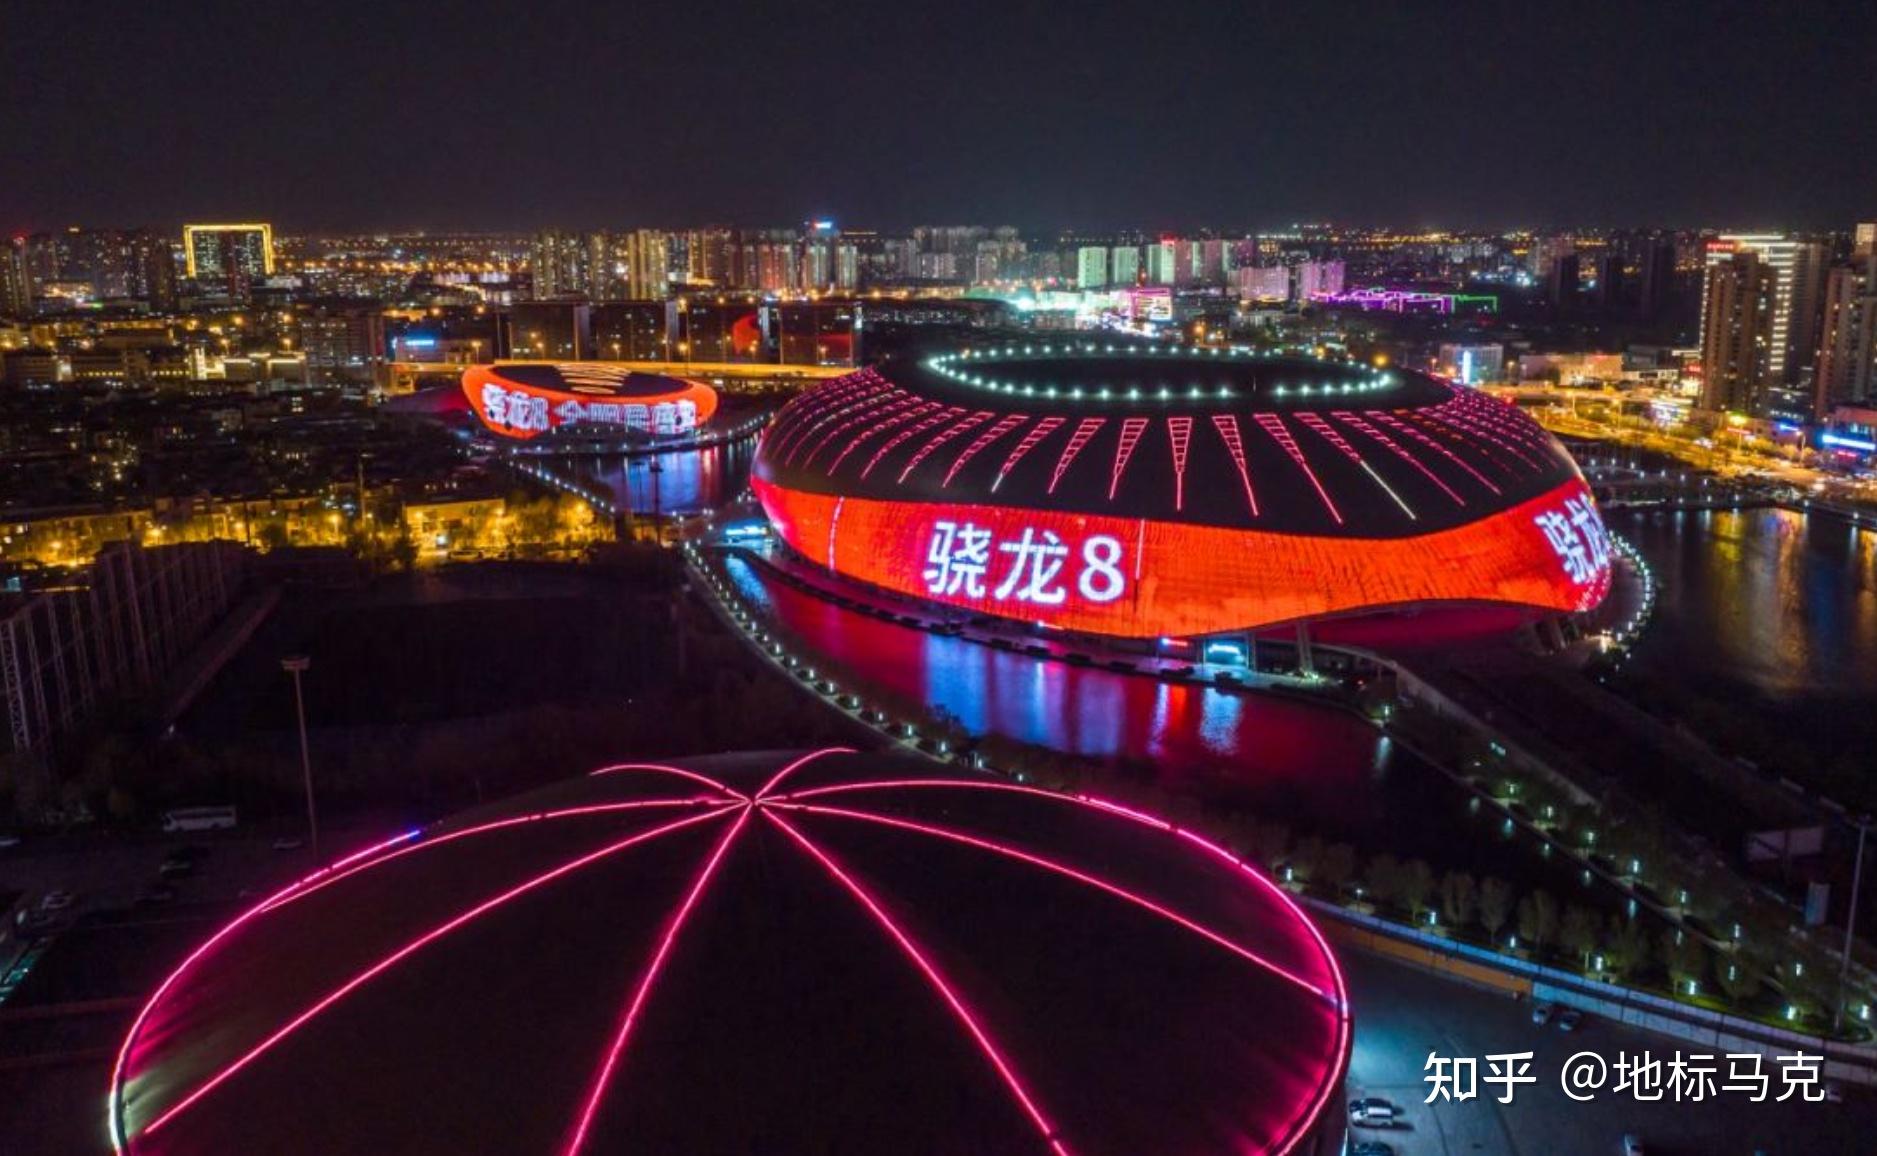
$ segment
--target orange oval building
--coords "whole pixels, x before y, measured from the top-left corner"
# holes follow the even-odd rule
[[[688,433],[707,422],[717,409],[718,396],[710,386],[691,380],[638,372],[624,365],[605,362],[502,362],[466,369],[461,382],[465,396],[484,426],[498,436],[524,441],[573,429],[590,434],[666,436]]]

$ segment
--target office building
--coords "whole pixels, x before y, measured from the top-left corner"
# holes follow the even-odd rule
[[[1816,368],[1815,414],[1822,419],[1834,406],[1848,404],[1866,406],[1877,400],[1877,341],[1877,254],[1866,254],[1849,265],[1830,269],[1823,297],[1821,337]]]
[[[1080,247],[1077,251],[1077,284],[1079,288],[1090,289],[1107,287],[1108,281],[1108,249],[1101,246],[1091,245]]]
[[[1760,414],[1774,380],[1772,366],[1779,279],[1778,271],[1757,248],[1744,248],[1711,257],[1704,280],[1701,338],[1703,378],[1699,404],[1706,410]]]
[[[1141,250],[1137,245],[1115,246],[1109,251],[1110,267],[1110,279],[1112,284],[1123,287],[1132,287],[1137,285],[1141,279],[1142,263]]]
[[[190,224],[184,226],[183,238],[186,274],[202,291],[212,296],[223,296],[236,300],[247,300],[254,283],[272,274],[274,270],[274,252],[271,225],[264,223],[241,224]]]

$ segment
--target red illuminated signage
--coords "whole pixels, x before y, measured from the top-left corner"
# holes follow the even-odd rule
[[[1465,526],[1413,537],[1377,539],[1301,535],[995,506],[881,501],[793,491],[758,479],[755,489],[779,535],[803,555],[840,573],[894,591],[971,610],[1073,630],[1132,638],[1206,634],[1381,607],[1456,601],[1502,603],[1566,612],[1589,610],[1606,596],[1611,582],[1611,545],[1586,487],[1574,479],[1535,499]]]
[[[607,382],[631,376],[599,363],[576,363],[565,368],[570,380],[581,374],[591,376],[595,384],[585,385],[572,379],[566,389],[556,389],[519,381],[503,374],[500,367],[472,367],[463,375],[462,388],[471,406],[491,433],[524,441],[573,425],[662,436],[686,433],[707,421],[717,408],[716,392],[700,383],[670,378],[668,390],[636,393],[622,392]]]

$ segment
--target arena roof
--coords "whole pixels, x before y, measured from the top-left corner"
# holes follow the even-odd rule
[[[1067,347],[1042,344],[899,359],[812,390],[785,409],[765,439],[758,478],[798,491],[893,501],[980,502],[1214,526],[1337,536],[1406,537],[1459,525],[1543,494],[1581,476],[1566,452],[1528,417],[1495,400],[1420,374],[1304,358],[1136,344]]]
[[[1351,1028],[1340,972],[1319,933],[1279,887],[1203,838],[1122,806],[1045,792],[900,756],[820,752],[731,756],[671,766],[622,765],[378,845],[315,873],[242,915],[201,946],[153,996],[126,1038],[111,1089],[113,1141],[133,1153],[530,1152],[748,1153],[909,1152],[1203,1153],[1292,1150],[1332,1106],[1346,1062]]]

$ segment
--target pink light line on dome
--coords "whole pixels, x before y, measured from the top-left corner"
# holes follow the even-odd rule
[[[839,746],[818,749],[802,756],[789,763],[777,771],[756,793],[754,797],[756,801],[763,801],[785,777],[809,762],[826,755],[856,753],[853,748]]]
[[[681,929],[732,843],[747,824],[752,805],[741,807],[737,818],[704,865],[681,903],[675,910],[654,954],[635,989],[618,1030],[608,1050],[564,1152],[568,1156],[575,1156],[583,1146],[639,1015]]]
[[[734,799],[745,800],[749,797],[719,781],[689,769],[654,763],[623,763],[605,766],[590,772],[590,776],[639,771],[666,773],[683,777],[712,788]]]
[[[684,798],[627,800],[614,803],[582,805],[509,817],[421,839],[383,855],[341,870],[336,862],[325,877],[310,881],[309,885],[290,894],[280,894],[266,901],[265,911],[269,911],[304,899],[357,873],[384,865],[408,855],[446,845],[459,839],[542,820],[552,820],[659,807],[699,806],[731,806],[735,800],[695,796]],[[420,831],[409,833],[412,838],[422,835]]]
[[[1060,1156],[1069,1156],[1069,1151],[1037,1103],[1026,1090],[1014,1069],[949,982],[911,937],[895,923],[868,891],[855,880],[829,855],[788,822],[772,807],[764,807],[763,813],[824,867],[837,881],[853,895],[920,970],[972,1036],[1052,1150]]]
[[[1143,895],[1050,858],[951,828],[860,811],[809,804],[774,803],[773,805],[808,813],[874,823],[955,842],[1032,865],[1102,891],[1182,927],[1241,957],[1273,975],[1335,1005],[1337,997],[1227,937]]]
[[[107,1115],[107,1128],[114,1151],[123,1152],[127,1139],[123,1128],[121,1090],[133,1045],[141,1029],[156,1005],[183,974],[219,943],[254,918],[264,913],[280,899],[322,878],[342,865],[349,865],[417,837],[421,831],[407,831],[395,837],[367,847],[317,870],[265,898],[230,921],[188,955],[159,985],[139,1011],[115,1057]]]
[[[422,934],[339,986],[237,1058],[141,1130],[140,1136],[150,1136],[326,1009],[422,948],[507,902],[612,854],[725,813],[724,807],[667,823],[606,846],[541,873],[481,903]]]
[[[1337,1075],[1347,1060],[1353,1028],[1344,975],[1324,936],[1291,895],[1261,871],[1217,843],[1147,812],[1092,796],[1063,794],[1014,783],[952,779],[891,779],[827,785],[780,797],[795,800],[871,789],[946,788],[1013,792],[1092,808],[1180,837],[1214,856],[1272,895],[1301,927],[1305,928],[1328,967],[1337,1016],[1337,1037],[1332,1059],[1319,1074],[1319,1087],[1312,1104],[1293,1121],[1286,1140],[1274,1150],[1275,1156],[1288,1156],[1321,1116],[1337,1086]],[[765,813],[777,818],[772,808]]]

